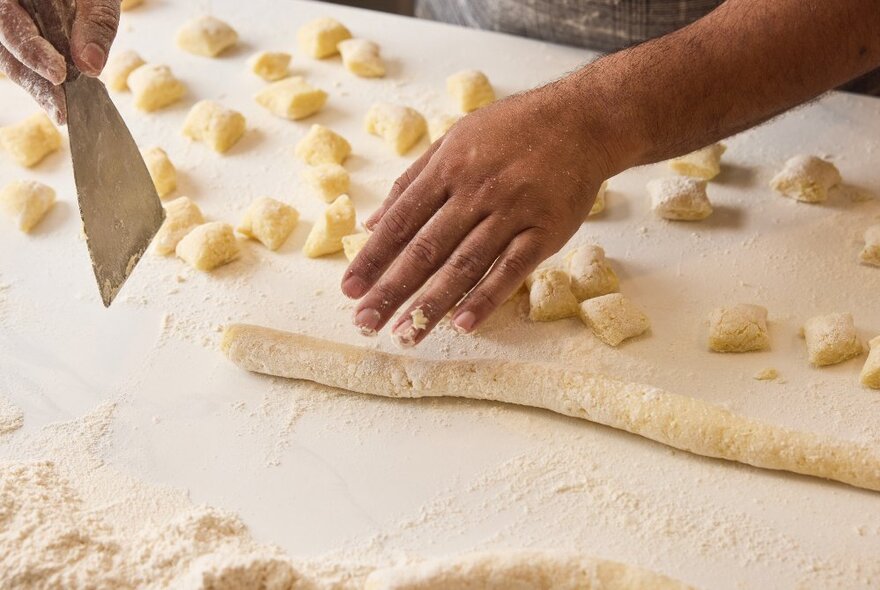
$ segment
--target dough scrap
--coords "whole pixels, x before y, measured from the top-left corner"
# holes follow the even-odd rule
[[[348,39],[338,43],[338,49],[341,54],[344,65],[351,72],[360,77],[371,78],[384,77],[386,73],[386,67],[381,57],[379,45],[371,41],[363,39]]]
[[[281,247],[298,224],[299,214],[297,210],[289,205],[268,197],[260,197],[252,203],[238,227],[237,231],[249,238],[257,240],[269,249],[274,251]]]
[[[874,389],[880,389],[880,335],[870,340],[870,352],[868,357],[860,375],[860,381],[865,386]]]
[[[815,156],[807,155],[797,155],[788,160],[780,172],[770,182],[771,188],[785,196],[802,202],[813,203],[823,202],[827,200],[829,190],[843,181],[837,168],[833,164]]]
[[[249,63],[252,72],[265,80],[272,82],[280,80],[288,76],[289,71],[289,67],[292,57],[289,53],[281,52],[273,52],[263,51],[254,55],[251,59]]]
[[[299,120],[315,114],[323,108],[327,100],[327,93],[308,84],[302,76],[294,76],[269,84],[255,96],[256,102],[274,115],[291,120]]]
[[[860,355],[863,351],[863,346],[856,331],[852,315],[848,313],[833,313],[828,315],[813,317],[804,324],[803,331],[810,362],[817,367],[827,366],[840,363]]]
[[[198,270],[209,271],[233,261],[239,256],[240,250],[231,225],[221,222],[209,222],[194,228],[178,243],[175,251],[177,256]]]
[[[495,93],[488,78],[483,72],[476,70],[465,70],[452,75],[447,78],[447,91],[456,101],[460,110],[465,113],[469,113],[495,101]]]
[[[601,184],[596,196],[594,203],[589,212],[588,217],[594,216],[603,213],[606,207],[606,197],[608,185],[608,181],[606,180]]]
[[[707,181],[680,176],[653,180],[648,183],[647,188],[652,200],[652,207],[656,214],[668,220],[691,221],[703,220],[712,214],[713,209],[706,192]]]
[[[298,44],[301,51],[316,59],[322,59],[334,56],[339,52],[338,47],[339,43],[352,37],[350,31],[338,21],[329,17],[320,17],[305,24],[297,31]]]
[[[121,0],[120,10],[124,12],[130,10],[143,4],[144,0]]]
[[[434,143],[444,136],[462,117],[458,115],[441,115],[430,120],[428,127],[429,138],[432,144]]]
[[[186,92],[186,86],[174,76],[173,72],[168,66],[162,65],[145,64],[132,71],[127,78],[127,83],[133,95],[135,107],[146,112],[153,112],[166,107],[180,100]]]
[[[344,253],[349,262],[352,262],[357,255],[363,248],[369,239],[371,234],[364,232],[349,235],[342,238],[342,242]]]
[[[233,147],[242,137],[246,129],[246,121],[244,116],[240,113],[211,100],[204,100],[195,104],[190,111],[184,123],[183,134],[193,140],[202,142],[218,153],[224,153]]]
[[[331,203],[339,196],[349,192],[350,184],[350,176],[344,167],[339,164],[333,163],[327,163],[308,167],[301,172],[301,177],[304,182],[313,188],[316,193],[327,203]]]
[[[880,224],[869,227],[864,234],[865,245],[860,254],[860,261],[865,264],[880,267]]]
[[[195,227],[204,223],[204,218],[200,209],[190,198],[183,196],[168,202],[164,206],[166,216],[164,221],[153,240],[152,248],[154,253],[161,255],[169,255],[174,253],[179,242]]]
[[[202,16],[186,22],[177,33],[177,44],[180,49],[192,54],[207,57],[215,57],[238,43],[238,33],[227,23],[212,16]]]
[[[606,258],[604,249],[596,245],[585,245],[574,249],[566,255],[565,260],[566,268],[571,280],[571,290],[579,302],[618,291],[619,287],[619,280]]]
[[[365,126],[367,132],[383,138],[399,155],[405,155],[427,132],[427,123],[425,119],[419,112],[412,108],[388,103],[376,103],[370,109],[366,117]]]
[[[47,156],[60,148],[62,139],[60,133],[46,114],[39,113],[31,116],[18,123],[0,129],[0,144],[3,148],[20,166],[28,168],[35,166]]]
[[[102,74],[101,78],[110,89],[120,92],[129,90],[128,78],[132,71],[147,63],[138,53],[132,50],[127,50],[111,54]]]
[[[721,159],[727,148],[723,143],[716,143],[695,151],[686,155],[675,158],[669,161],[669,165],[672,170],[681,175],[707,180],[714,179],[721,171]]]
[[[158,147],[152,147],[142,152],[143,158],[158,194],[159,198],[164,198],[173,192],[177,187],[177,172],[175,167],[164,150]]]
[[[307,163],[314,166],[322,164],[343,164],[351,152],[351,145],[344,137],[321,125],[314,124],[307,134],[295,147],[295,154]]]
[[[526,284],[529,291],[529,318],[533,321],[554,321],[575,316],[578,312],[578,301],[572,290],[571,278],[565,271],[555,268],[543,268],[535,271],[527,277]]]
[[[315,258],[343,251],[343,237],[353,234],[356,223],[356,211],[350,198],[346,195],[341,195],[326,209],[324,213],[314,225],[307,238],[303,251],[309,258]]]
[[[7,214],[14,219],[18,228],[23,232],[28,233],[42,220],[55,203],[56,193],[50,186],[34,181],[13,181],[4,187],[0,193],[0,207]]]
[[[241,368],[270,375],[310,381],[345,390],[394,398],[457,397],[495,401],[537,407],[619,429],[698,455],[735,461],[767,469],[783,470],[833,480],[880,492],[880,447],[771,425],[734,413],[706,401],[672,393],[647,385],[621,381],[596,373],[555,364],[528,363],[495,359],[435,360],[387,353],[256,326],[233,325],[226,327],[221,348],[229,359]]]
[[[739,304],[732,307],[724,307],[713,310],[709,318],[709,348],[716,352],[744,352],[766,350],[770,348],[770,341],[767,323],[767,309],[761,306],[749,304]]]
[[[753,377],[755,380],[764,381],[771,381],[776,379],[780,376],[776,368],[766,368],[757,372]]]
[[[643,311],[622,294],[617,292],[586,300],[579,305],[579,316],[586,325],[590,327],[596,336],[605,343],[613,347],[617,346],[625,340],[636,337],[646,332],[650,327],[650,321]]]

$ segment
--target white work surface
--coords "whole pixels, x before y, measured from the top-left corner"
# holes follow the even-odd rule
[[[104,458],[139,479],[189,490],[191,499],[240,513],[259,540],[277,543],[297,558],[324,554],[392,560],[401,554],[430,556],[484,549],[564,548],[651,568],[703,588],[878,587],[880,579],[880,493],[698,457],[607,428],[533,409],[455,400],[402,401],[367,397],[243,373],[224,359],[217,348],[219,326],[240,321],[305,332],[341,341],[393,349],[387,334],[367,341],[349,324],[352,306],[336,287],[347,263],[342,256],[309,261],[300,251],[310,226],[325,205],[297,180],[302,167],[291,149],[314,122],[328,125],[352,141],[352,197],[363,220],[422,146],[403,159],[361,128],[365,111],[376,99],[409,104],[429,116],[455,110],[444,89],[446,76],[463,68],[482,68],[504,96],[562,75],[593,57],[584,51],[369,12],[293,0],[193,3],[153,0],[124,16],[116,49],[134,48],[150,62],[168,63],[191,90],[185,101],[149,116],[132,109],[128,94],[113,95],[139,144],[164,146],[181,172],[180,191],[196,200],[209,218],[235,223],[253,198],[265,194],[293,203],[304,219],[285,246],[275,253],[245,241],[241,259],[208,275],[193,271],[176,258],[145,257],[111,309],[102,309],[80,231],[67,147],[27,172],[0,158],[1,181],[33,177],[57,188],[60,202],[31,236],[0,219],[0,390],[25,411],[25,428],[6,439],[28,436],[50,422],[78,418],[105,400],[120,398]],[[702,223],[669,223],[652,217],[644,182],[670,173],[663,164],[627,172],[612,180],[607,212],[587,222],[574,240],[602,243],[622,277],[621,289],[646,310],[654,325],[650,335],[612,350],[599,343],[576,319],[550,324],[528,323],[524,298],[508,303],[475,337],[458,336],[446,325],[413,354],[444,358],[497,357],[548,360],[699,397],[776,424],[880,445],[880,394],[857,385],[862,358],[822,370],[810,368],[798,329],[809,316],[836,311],[851,311],[864,339],[880,334],[880,270],[857,264],[860,231],[880,218],[880,100],[835,93],[765,126],[729,139],[723,174],[709,186],[716,213]],[[262,49],[294,51],[293,71],[330,93],[329,105],[317,116],[297,123],[274,118],[251,99],[264,84],[245,67],[249,54]],[[317,62],[295,51],[296,27],[317,15],[335,15],[358,35],[381,43],[390,74],[382,81],[355,78],[335,59]],[[738,301],[762,304],[770,310],[773,351],[746,355],[716,355],[705,350],[705,316],[715,306]],[[773,171],[796,152],[829,156],[851,186],[817,207],[793,202],[766,188]],[[180,136],[187,108],[204,97],[216,99],[246,114],[250,131],[225,157]],[[185,19],[207,8],[239,29],[240,47],[215,61],[176,50],[173,33]],[[18,120],[36,109],[20,91],[4,80],[0,84],[0,126]],[[764,368],[777,367],[784,382],[758,382],[752,375]],[[0,457],[12,454],[0,440]],[[527,129],[537,142],[542,129]]]

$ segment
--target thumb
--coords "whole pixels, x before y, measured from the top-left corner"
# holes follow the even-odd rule
[[[93,77],[99,75],[105,66],[108,54],[118,28],[120,15],[120,0],[78,0],[71,33],[71,56],[78,69],[85,74]]]

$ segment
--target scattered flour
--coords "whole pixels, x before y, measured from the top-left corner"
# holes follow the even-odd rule
[[[0,436],[17,430],[23,426],[24,420],[24,415],[21,409],[14,405],[12,402],[2,395],[0,395]]]

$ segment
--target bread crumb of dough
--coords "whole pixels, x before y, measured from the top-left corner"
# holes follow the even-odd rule
[[[865,245],[859,256],[861,262],[865,264],[880,267],[880,224],[871,226],[867,229],[864,235],[864,239]]]
[[[774,368],[766,368],[761,370],[754,374],[753,379],[760,381],[769,381],[776,380],[779,376],[778,371]]]
[[[418,331],[426,330],[428,323],[428,319],[421,308],[417,306],[410,314],[413,328]]]

